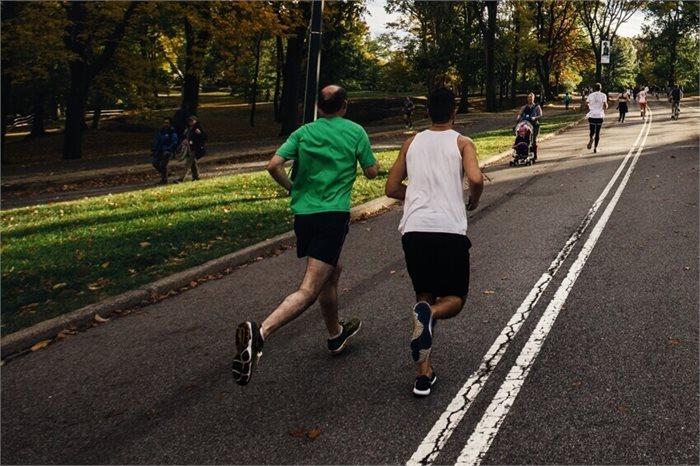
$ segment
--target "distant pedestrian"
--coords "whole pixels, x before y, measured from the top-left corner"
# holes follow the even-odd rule
[[[468,294],[469,278],[469,251],[471,244],[467,234],[467,210],[476,210],[483,188],[483,182],[473,141],[451,129],[455,115],[455,95],[450,91],[443,88],[431,92],[428,102],[428,110],[432,126],[405,141],[390,171],[385,190],[387,196],[404,201],[403,214],[399,225],[407,269],[413,285],[417,302],[412,311],[413,331],[410,347],[413,360],[417,363],[417,373],[412,392],[417,396],[428,396],[437,379],[431,360],[434,324],[436,320],[452,318],[461,312]],[[469,184],[469,200],[465,210],[463,185],[465,175]],[[411,180],[408,185],[404,184],[405,179]]]
[[[605,111],[608,107],[607,98],[605,94],[601,92],[602,86],[600,83],[596,83],[594,87],[594,91],[588,96],[587,101],[589,111],[587,115],[590,133],[589,140],[587,147],[590,150],[593,145],[593,150],[596,154],[600,136],[600,132],[604,119]]]
[[[293,132],[268,163],[268,171],[276,182],[291,193],[291,209],[295,216],[294,228],[297,239],[297,257],[306,257],[306,271],[298,289],[287,297],[259,324],[253,321],[245,321],[238,326],[236,333],[236,352],[232,366],[233,379],[240,385],[246,385],[251,379],[253,368],[262,352],[263,346],[273,333],[299,316],[318,299],[328,335],[327,348],[333,354],[339,354],[360,328],[361,321],[355,318],[344,321],[339,321],[337,287],[342,268],[339,261],[345,237],[349,229],[350,194],[355,180],[358,161],[368,179],[378,176],[378,166],[365,131],[361,126],[344,118],[348,104],[346,90],[333,84],[322,89],[319,95],[318,106],[321,118],[305,125]],[[288,160],[298,161],[298,172],[293,182],[289,179],[283,164]]]
[[[529,122],[533,128],[533,133],[532,138],[533,142],[532,147],[534,161],[537,160],[537,137],[539,133],[540,125],[540,120],[542,116],[542,108],[536,102],[534,93],[530,92],[527,97],[527,104],[522,107],[519,113],[516,122],[525,121]]]
[[[646,110],[647,106],[648,94],[649,90],[648,87],[645,87],[637,93],[637,98],[640,110],[640,115],[643,120],[645,119]]]
[[[207,135],[204,131],[195,115],[190,115],[187,120],[183,135],[183,141],[187,141],[188,146],[188,152],[185,159],[185,170],[179,181],[184,182],[187,174],[191,171],[193,181],[199,180],[199,172],[197,160],[205,155],[205,143],[207,139]]]
[[[402,111],[406,129],[407,128],[413,128],[412,114],[415,108],[415,105],[410,98],[411,97],[406,96],[404,100],[403,105]]]
[[[571,100],[571,96],[570,96],[569,92],[566,92],[563,98],[563,101],[565,105],[565,109],[568,110],[569,108],[569,104]]]
[[[151,151],[152,159],[152,163],[155,169],[159,172],[161,179],[157,184],[167,184],[168,180],[168,163],[178,144],[178,137],[174,127],[170,118],[164,118],[161,127],[157,133],[154,140]]]
[[[629,96],[623,87],[621,88],[617,98],[618,106],[617,106],[619,114],[617,122],[624,123],[626,113],[628,112],[628,106]]]

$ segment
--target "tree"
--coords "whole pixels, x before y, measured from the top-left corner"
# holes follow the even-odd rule
[[[666,59],[666,80],[669,86],[673,86],[677,81],[679,54],[679,44],[684,36],[691,35],[697,40],[698,34],[697,26],[699,21],[697,2],[683,1],[665,1],[663,2],[650,2],[646,10],[646,18],[650,20],[643,32],[650,40],[660,42],[663,52],[661,56]]]
[[[495,46],[497,23],[497,10],[498,0],[487,0],[482,2],[473,2],[474,7],[478,9],[477,16],[484,40],[485,64],[486,104],[486,111],[493,112],[497,111],[498,107],[496,92],[497,83],[495,73]],[[486,21],[483,17],[483,10],[485,6],[486,12]]]
[[[139,5],[137,2],[119,2],[93,3],[81,1],[74,1],[64,5],[68,21],[64,38],[65,48],[73,54],[68,64],[70,72],[70,87],[67,99],[63,154],[63,159],[80,159],[82,154],[82,135],[85,124],[84,117],[90,88],[97,76],[107,67],[123,37],[128,23]]]
[[[535,33],[538,44],[536,51],[536,67],[541,84],[548,100],[554,97],[550,78],[557,65],[564,61],[574,51],[575,41],[571,40],[571,36],[575,36],[578,26],[576,22],[576,12],[574,3],[570,1],[539,0],[530,4],[534,10],[534,19]]]
[[[31,136],[40,136],[44,134],[44,120],[46,113],[46,102],[51,98],[66,91],[65,83],[68,75],[67,63],[72,55],[64,49],[62,38],[66,24],[65,13],[59,4],[46,2],[2,2],[2,84],[3,142],[10,115],[17,113],[34,113]],[[42,17],[42,21],[35,20]]]
[[[602,72],[600,60],[600,48],[602,40],[609,40],[612,47],[620,25],[630,19],[637,10],[645,2],[629,0],[593,0],[589,1],[580,1],[576,3],[579,16],[589,36],[590,44],[596,60],[596,65],[595,78],[597,82],[601,82]]]

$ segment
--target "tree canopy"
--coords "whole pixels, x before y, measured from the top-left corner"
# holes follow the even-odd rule
[[[87,128],[86,113],[90,111],[93,126],[98,126],[101,109],[113,107],[148,110],[157,107],[159,93],[181,92],[176,124],[182,124],[186,115],[197,112],[200,91],[221,90],[251,105],[250,124],[255,125],[256,102],[269,100],[283,136],[299,125],[311,6],[305,0],[267,1],[146,2],[26,1],[0,3],[2,10],[2,77],[3,141],[8,122],[16,115],[34,114],[33,136],[42,135],[44,120],[59,119],[64,126],[64,159],[81,158],[81,133]],[[519,94],[532,91],[548,99],[601,81],[606,88],[642,84],[697,86],[699,37],[697,3],[689,1],[573,0],[495,0],[469,1],[386,0],[386,11],[398,14],[398,21],[381,34],[372,36],[365,21],[367,14],[366,1],[325,1],[323,27],[320,84],[338,83],[351,90],[423,94],[439,86],[450,86],[460,98],[459,112],[469,111],[472,94],[485,95],[487,112],[514,104]],[[638,11],[649,20],[641,35],[633,39],[620,37],[618,31]],[[611,64],[600,64],[600,40],[609,40],[612,47]]]

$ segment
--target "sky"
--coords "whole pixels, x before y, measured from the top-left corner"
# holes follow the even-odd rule
[[[366,16],[366,21],[373,36],[385,31],[387,22],[395,21],[397,15],[391,14],[387,14],[384,9],[386,3],[385,0],[367,0],[368,8],[370,14]],[[622,24],[617,34],[624,37],[633,37],[641,34],[641,26],[644,20],[644,15],[640,12],[636,12],[626,23]]]

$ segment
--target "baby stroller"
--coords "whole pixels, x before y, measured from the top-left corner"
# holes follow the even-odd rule
[[[517,123],[514,131],[516,136],[515,142],[512,147],[514,149],[513,158],[509,163],[510,166],[531,165],[535,162],[535,157],[533,135],[533,127],[531,123],[523,120]]]

